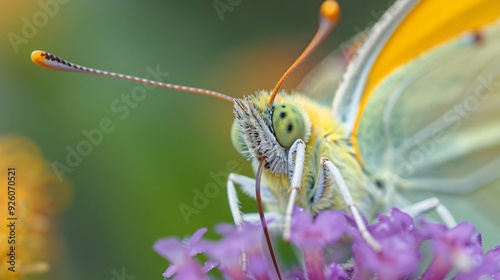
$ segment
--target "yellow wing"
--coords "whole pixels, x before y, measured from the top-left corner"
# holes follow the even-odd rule
[[[398,177],[405,178],[407,186],[425,185],[418,182],[432,173],[444,178],[462,177],[470,172],[474,165],[482,162],[478,159],[470,162],[456,160],[467,154],[473,154],[487,147],[497,147],[500,143],[500,54],[500,22],[483,32],[483,42],[477,42],[475,34],[464,35],[398,68],[376,87],[361,116],[357,138],[361,154],[368,170],[374,174],[381,174],[388,170],[397,171]],[[487,153],[479,158],[489,158],[488,162],[500,157],[500,154]],[[448,170],[451,174],[444,175],[444,170],[440,169],[445,164],[457,166]],[[488,180],[484,177],[480,177],[478,181]],[[455,183],[451,188],[459,188]]]
[[[367,169],[374,176],[395,186],[399,189],[414,190],[409,196],[414,200],[424,191],[432,191],[432,197],[436,192],[447,193],[463,193],[467,195],[443,199],[456,218],[471,220],[484,233],[488,231],[498,232],[500,225],[496,212],[500,198],[499,178],[500,162],[500,21],[481,31],[481,41],[477,41],[477,34],[473,33],[461,36],[399,67],[383,80],[373,91],[373,95],[367,103],[360,119],[357,138],[360,151]],[[487,233],[484,237],[486,246],[493,244],[492,235]],[[493,185],[478,192],[468,193],[489,184]],[[461,205],[455,205],[449,201],[460,201]]]
[[[363,96],[363,100],[367,100],[376,85],[377,85],[393,70],[433,47],[446,41],[468,30],[481,30],[483,26],[496,20],[500,15],[500,1],[496,0],[424,0],[413,9],[397,28],[380,53],[373,66],[368,78],[365,90],[366,94]]]
[[[357,152],[358,159],[362,160],[356,140],[360,117],[363,113],[366,105],[378,83],[397,67],[436,46],[467,31],[478,30],[487,24],[493,22],[500,14],[500,0],[399,0],[388,10],[372,29],[364,41],[355,57],[350,63],[337,91],[333,103],[333,117],[343,122],[346,128],[346,137],[353,138],[353,144]]]
[[[342,116],[359,158],[373,175],[401,187],[419,191],[406,193],[414,202],[432,196],[438,196],[459,220],[471,220],[484,235],[485,249],[495,244],[492,233],[500,231],[500,224],[493,209],[499,204],[500,152],[500,23],[485,29],[500,17],[500,1],[494,0],[425,0],[416,4],[404,15],[406,9],[393,9],[396,13],[386,17],[398,24],[389,37],[378,47],[365,47],[373,58],[363,65],[353,64],[351,72],[356,79],[346,78],[345,92],[338,92],[336,96],[338,115]],[[436,195],[435,191],[448,193],[467,192],[486,185],[490,186],[474,193],[461,196]],[[412,6],[411,0],[399,0],[400,5]]]

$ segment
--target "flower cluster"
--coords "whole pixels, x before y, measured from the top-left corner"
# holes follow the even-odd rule
[[[306,211],[296,208],[293,215],[291,245],[298,253],[299,263],[290,265],[283,260],[286,256],[278,254],[280,271],[284,279],[442,279],[448,276],[458,280],[467,279],[478,279],[484,275],[494,279],[500,279],[500,245],[483,255],[480,235],[475,233],[474,226],[466,222],[460,223],[456,227],[449,229],[444,225],[423,220],[414,221],[409,215],[397,209],[392,209],[390,215],[379,215],[377,221],[372,225],[368,226],[368,230],[381,246],[381,251],[375,251],[362,237],[351,216],[339,211],[323,211],[313,219]],[[169,278],[182,279],[209,279],[216,269],[227,279],[278,279],[265,245],[260,225],[245,223],[240,229],[226,224],[217,226],[216,231],[223,237],[218,241],[209,241],[201,238],[207,229],[200,229],[188,240],[183,242],[176,238],[168,238],[157,240],[153,249],[172,263],[162,276]],[[426,260],[423,247],[430,247],[430,260]],[[199,260],[199,254],[208,260],[203,266]]]

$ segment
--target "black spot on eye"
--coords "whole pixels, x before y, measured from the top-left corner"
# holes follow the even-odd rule
[[[286,117],[287,114],[285,112],[281,112],[280,114],[280,118],[282,118],[282,119]]]
[[[289,133],[292,132],[293,128],[293,126],[290,122],[287,127],[287,130]]]
[[[376,185],[378,189],[383,190],[385,188],[384,184],[382,180],[377,179],[376,181],[375,179],[375,185]]]
[[[281,105],[281,108],[286,108],[286,105]]]

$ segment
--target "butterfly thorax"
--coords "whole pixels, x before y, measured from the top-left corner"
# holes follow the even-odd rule
[[[239,152],[252,162],[255,171],[264,155],[266,159],[262,182],[270,188],[278,202],[267,206],[269,210],[284,213],[287,205],[293,166],[288,157],[291,145],[298,139],[303,140],[306,145],[304,166],[301,187],[301,192],[297,200],[297,205],[307,210],[314,215],[325,209],[335,209],[346,210],[346,206],[331,176],[321,166],[321,158],[325,157],[335,164],[340,171],[355,201],[364,213],[373,213],[373,206],[380,196],[356,158],[349,139],[344,138],[344,129],[341,123],[332,118],[331,110],[327,107],[314,102],[305,96],[295,93],[290,95],[282,92],[278,95],[273,105],[268,107],[269,95],[266,91],[260,91],[255,94],[236,101],[234,109],[236,117],[232,133],[234,145]]]

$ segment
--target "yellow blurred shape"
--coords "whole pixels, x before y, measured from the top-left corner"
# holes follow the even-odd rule
[[[55,224],[55,216],[68,206],[72,197],[72,189],[69,183],[60,181],[47,163],[43,158],[37,146],[30,140],[14,136],[0,137],[0,213],[2,213],[0,223],[0,279],[23,279],[28,275],[47,272],[54,257],[58,241],[56,237]],[[9,200],[8,193],[9,180],[7,171],[15,169],[15,200]],[[11,230],[8,226],[10,222],[15,222],[15,244],[9,244]],[[6,255],[12,252],[11,246],[15,246],[15,266],[12,270],[12,263],[9,263],[10,256]],[[14,206],[14,216],[9,216],[8,205]],[[18,220],[8,220],[7,217],[16,217]]]

